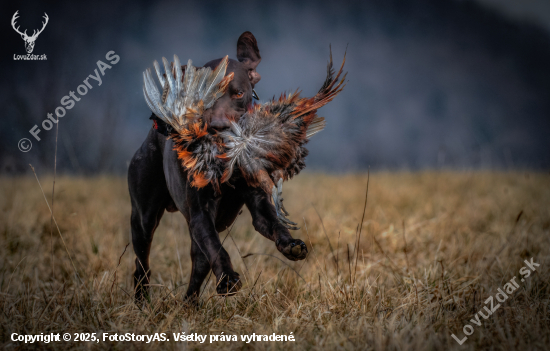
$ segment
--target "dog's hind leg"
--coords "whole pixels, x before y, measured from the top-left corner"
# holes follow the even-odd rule
[[[138,301],[143,299],[148,293],[148,286],[151,273],[150,271],[149,258],[150,250],[154,232],[159,223],[164,211],[159,209],[152,208],[143,213],[136,209],[133,209],[131,219],[132,240],[134,251],[136,255],[135,264],[134,281],[135,297]]]
[[[147,295],[150,275],[149,260],[150,250],[154,232],[158,225],[167,206],[171,200],[166,184],[162,164],[162,153],[159,145],[158,134],[152,129],[145,141],[132,159],[128,172],[128,182],[132,205],[131,226],[133,248],[136,255],[135,264],[136,268],[134,274],[135,297],[138,301]]]

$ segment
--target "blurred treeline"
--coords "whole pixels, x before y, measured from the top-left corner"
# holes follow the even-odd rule
[[[550,37],[548,32],[534,24],[512,20],[474,1],[406,0],[341,2],[327,1],[217,2],[207,1],[57,2],[49,1],[2,4],[3,52],[0,56],[2,81],[0,92],[4,114],[0,135],[0,173],[28,172],[29,162],[47,171],[54,170],[55,130],[41,131],[39,143],[27,132],[59,106],[61,98],[77,88],[109,51],[114,50],[122,59],[106,72],[101,86],[91,79],[92,88],[63,118],[59,128],[57,166],[61,172],[84,174],[110,172],[125,173],[128,161],[144,139],[150,127],[149,112],[142,95],[142,73],[155,60],[177,54],[183,62],[190,58],[198,65],[227,54],[235,59],[237,38],[245,30],[251,30],[257,38],[263,59],[258,69],[263,78],[256,89],[262,100],[299,87],[305,95],[313,95],[322,84],[331,43],[335,63],[340,64],[347,46],[346,68],[349,82],[342,94],[319,112],[328,119],[327,129],[311,140],[308,169],[341,172],[365,169],[472,168],[547,168],[550,164]],[[47,61],[13,61],[13,54],[25,54],[23,39],[11,28],[11,18],[17,9],[20,15],[18,24],[29,33],[41,27],[42,16],[45,11],[51,20],[37,39],[33,54],[47,54]],[[26,154],[18,150],[17,143],[23,136],[33,140],[33,149]]]

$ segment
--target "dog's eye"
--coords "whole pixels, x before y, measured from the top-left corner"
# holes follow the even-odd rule
[[[244,96],[244,92],[240,91],[238,93],[233,96],[237,99],[243,98],[242,97]]]

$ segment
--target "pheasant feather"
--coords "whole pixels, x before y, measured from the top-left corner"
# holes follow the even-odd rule
[[[311,136],[325,129],[325,118],[317,116],[317,110],[329,102],[342,91],[345,85],[346,73],[342,77],[345,58],[337,74],[335,76],[331,54],[327,69],[327,76],[319,92],[313,98],[302,98],[298,91],[250,108],[239,120],[232,120],[230,129],[214,135],[208,133],[206,124],[202,117],[206,109],[211,108],[214,104],[226,91],[229,84],[233,78],[233,73],[225,77],[228,61],[227,55],[214,70],[207,68],[194,68],[190,59],[186,67],[181,67],[178,56],[174,56],[174,65],[170,65],[163,57],[164,75],[161,71],[159,64],[155,61],[154,66],[157,77],[162,87],[162,95],[159,91],[149,69],[144,72],[144,95],[147,104],[154,114],[173,127],[174,131],[170,136],[174,142],[175,148],[193,186],[200,188],[210,184],[220,193],[220,184],[230,181],[237,169],[249,186],[260,187],[272,197],[280,221],[289,228],[296,229],[295,224],[286,218],[288,214],[282,203],[282,182],[298,174],[305,166],[305,157],[309,154],[305,146]]]
[[[223,95],[233,77],[233,73],[225,77],[228,61],[227,55],[213,71],[209,68],[194,68],[190,59],[186,67],[181,66],[179,58],[174,54],[174,64],[169,63],[165,57],[162,60],[165,73],[162,73],[160,66],[156,60],[154,64],[156,75],[162,87],[162,95],[158,90],[157,85],[149,68],[143,74],[144,81],[143,90],[145,99],[149,107],[155,115],[168,124],[178,133],[182,133],[188,124],[200,118],[206,109],[212,106],[215,101]]]
[[[162,73],[158,62],[154,61],[154,66],[158,80],[162,86],[162,93],[161,95],[149,69],[144,72],[144,96],[147,104],[154,114],[172,127],[175,132],[170,136],[174,142],[175,148],[192,185],[200,188],[210,183],[219,191],[219,178],[223,173],[223,162],[219,156],[224,152],[221,138],[207,133],[207,127],[202,118],[205,110],[224,94],[230,82],[233,78],[233,72],[225,77],[228,61],[227,55],[213,71],[209,68],[195,68],[190,59],[186,67],[182,67],[178,57],[174,54],[174,62],[173,66],[163,57],[164,74]]]
[[[258,186],[264,183],[270,188],[265,191],[271,193],[273,184],[265,179],[264,169],[272,179],[273,183],[277,183],[280,178],[287,180],[300,172],[306,166],[302,159],[307,155],[307,151],[304,147],[310,137],[324,129],[325,125],[325,119],[316,115],[317,109],[327,104],[343,89],[346,75],[342,76],[345,59],[336,77],[332,68],[332,57],[328,65],[326,80],[319,92],[312,98],[301,98],[299,92],[295,92],[288,95],[283,94],[280,98],[260,105],[256,105],[237,121],[233,121],[230,130],[219,133],[225,141],[227,160],[226,173],[222,181],[228,180],[237,166],[250,185]]]

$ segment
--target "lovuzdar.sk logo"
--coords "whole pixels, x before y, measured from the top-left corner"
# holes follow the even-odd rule
[[[14,30],[21,36],[24,41],[25,48],[27,52],[27,55],[18,55],[14,54],[14,60],[46,60],[47,58],[45,54],[39,55],[34,55],[32,54],[35,44],[35,42],[40,33],[44,30],[49,20],[47,13],[42,17],[46,20],[42,23],[43,27],[39,30],[33,30],[33,34],[31,36],[27,35],[27,29],[23,32],[19,31],[19,26],[16,27],[16,21],[18,17],[19,19],[18,11],[16,11],[12,18],[11,24]]]

